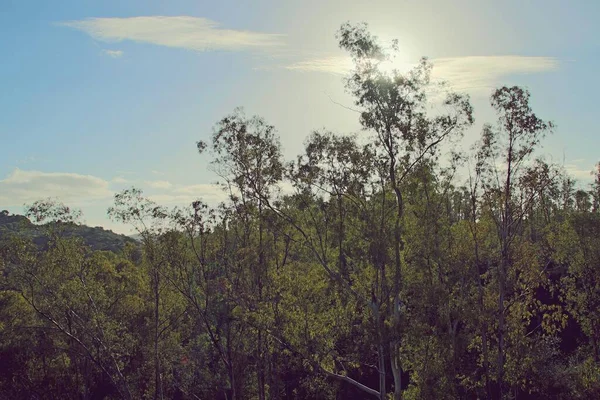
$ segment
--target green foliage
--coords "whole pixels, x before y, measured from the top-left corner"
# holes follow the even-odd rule
[[[12,236],[17,236],[30,239],[37,245],[42,248],[47,246],[48,238],[45,232],[50,229],[53,230],[61,230],[63,235],[69,237],[74,237],[82,239],[85,244],[95,250],[99,250],[115,252],[119,252],[128,244],[132,245],[137,243],[135,240],[124,235],[120,235],[100,227],[92,227],[63,220],[59,221],[52,221],[41,224],[34,224],[25,216],[15,214],[11,215],[7,212],[4,214],[0,214],[0,243],[7,240]]]
[[[229,199],[213,209],[198,199],[187,207],[167,210],[133,187],[117,194],[108,216],[137,229],[139,241],[79,224],[80,213],[50,199],[33,203],[24,217],[0,211],[0,398],[165,399],[325,399],[348,398],[411,399],[584,399],[600,397],[600,175],[587,191],[555,167],[532,157],[544,135],[554,127],[538,118],[529,105],[530,93],[519,87],[502,87],[493,92],[491,103],[498,113],[497,124],[484,126],[481,139],[471,154],[467,181],[459,179],[462,157],[454,156],[442,167],[443,144],[454,141],[474,122],[468,97],[447,92],[443,113],[431,111],[431,64],[425,59],[408,74],[387,73],[379,66],[394,57],[369,32],[366,25],[344,24],[338,33],[339,45],[352,56],[356,68],[346,82],[361,113],[362,135],[341,135],[326,131],[312,132],[298,158],[285,163],[275,128],[259,117],[246,117],[239,108],[216,124],[211,143],[197,142],[200,154],[208,150]]]

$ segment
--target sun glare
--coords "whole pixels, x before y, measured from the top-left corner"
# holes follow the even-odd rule
[[[415,63],[411,63],[404,60],[401,60],[397,58],[392,58],[394,59],[382,61],[378,66],[379,70],[384,73],[390,75],[394,73],[404,74],[410,71],[414,67]]]

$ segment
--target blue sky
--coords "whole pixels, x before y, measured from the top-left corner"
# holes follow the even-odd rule
[[[545,141],[544,151],[584,183],[590,180],[588,172],[599,159],[600,137],[593,113],[598,110],[600,49],[598,21],[600,2],[586,1],[309,1],[60,1],[3,0],[0,4],[0,54],[0,208],[20,213],[24,204],[51,195],[83,210],[88,223],[128,233],[129,228],[110,222],[104,215],[114,192],[134,184],[165,205],[181,204],[199,196],[216,203],[223,196],[209,184],[216,179],[207,169],[207,160],[196,154],[195,141],[209,138],[213,124],[236,106],[243,106],[248,114],[260,114],[277,127],[287,157],[300,153],[303,140],[312,130],[324,127],[341,132],[359,131],[356,115],[331,101],[351,105],[352,100],[344,92],[342,78],[349,64],[333,37],[342,21],[366,22],[382,40],[400,39],[400,64],[409,65],[425,55],[434,60],[434,75],[471,94],[477,123],[465,138],[465,148],[473,141],[484,122],[494,121],[487,101],[493,87],[503,84],[522,84],[531,90],[534,111],[557,124],[556,133]]]

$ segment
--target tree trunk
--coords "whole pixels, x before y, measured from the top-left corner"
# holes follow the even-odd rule
[[[379,396],[380,400],[386,400],[386,379],[385,364],[385,360],[383,344],[378,345],[379,370]]]
[[[155,267],[153,272],[154,290],[154,361],[155,383],[154,400],[163,399],[162,392],[162,386],[160,370],[159,345],[159,276],[158,272]]]
[[[484,310],[483,291],[483,286],[481,280],[481,273],[478,266],[477,270],[478,272],[477,283],[478,281],[478,305],[480,310],[481,316],[480,328],[482,339],[482,347],[483,363],[484,377],[486,385],[486,399],[491,400],[492,394],[490,379],[489,374],[489,352],[488,348],[487,327],[487,323],[485,320]]]
[[[394,240],[395,266],[393,288],[392,334],[394,338],[390,344],[394,348],[393,357],[391,354],[392,370],[395,384],[394,395],[394,400],[399,400],[402,398],[401,385],[401,375],[399,355],[399,348],[401,341],[399,330],[400,322],[400,295],[402,276],[401,252],[404,246],[403,245],[401,233],[401,222],[403,218],[403,197],[397,181],[395,167],[395,159],[390,163],[390,176],[393,188],[396,198],[397,211],[394,229]]]
[[[259,200],[258,208],[259,212],[259,270],[257,276],[258,282],[258,297],[259,305],[263,300],[263,279],[266,279],[267,275],[263,239],[263,225],[262,200]],[[259,400],[265,400],[266,398],[265,383],[264,348],[262,327],[259,326],[257,334],[257,374],[258,392]]]
[[[229,365],[228,369],[230,388],[230,395],[229,399],[232,400],[236,400],[236,383],[232,365]]]
[[[229,377],[230,391],[230,400],[236,400],[236,396],[237,392],[236,385],[235,373],[233,365],[233,356],[231,346],[231,342],[230,325],[227,328],[227,336],[226,334],[227,342],[227,348],[226,352],[227,356],[227,360],[226,365]]]
[[[498,270],[498,286],[499,290],[498,303],[498,355],[497,364],[499,392],[500,398],[503,398],[504,374],[504,366],[505,344],[504,340],[505,330],[505,307],[504,309],[507,271],[509,264],[509,242],[511,234],[510,230],[512,213],[511,208],[512,185],[511,180],[513,172],[512,167],[514,139],[514,135],[510,131],[507,160],[507,166],[501,223],[501,258]]]
[[[380,400],[386,400],[386,372],[385,357],[384,342],[383,323],[379,309],[379,305],[374,302],[371,305],[374,320],[377,332],[377,338],[378,346],[377,344],[378,360],[379,384],[379,391],[377,395]]]
[[[400,400],[402,397],[402,387],[401,366],[399,352],[399,344],[394,340],[390,345],[390,356],[392,373],[394,380],[394,392],[393,396],[394,400]]]
[[[259,327],[257,337],[257,374],[258,392],[259,400],[266,400],[265,381],[264,367],[263,346],[264,348],[263,342],[263,338],[262,331]]]

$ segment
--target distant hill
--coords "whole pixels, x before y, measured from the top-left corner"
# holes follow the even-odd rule
[[[143,238],[141,234],[138,233],[127,236],[132,239],[133,239],[138,242],[142,242]]]
[[[130,243],[137,244],[136,240],[130,237],[112,232],[101,227],[90,227],[85,225],[67,224],[63,224],[64,234],[67,236],[74,236],[82,238],[85,244],[89,246],[94,250],[106,250],[116,252],[122,250],[126,243]],[[47,242],[47,238],[44,233],[45,229],[48,225],[39,225],[33,224],[26,216],[15,214],[12,215],[6,211],[0,211],[0,240],[16,234],[16,235],[30,238],[38,245],[43,246]]]

